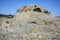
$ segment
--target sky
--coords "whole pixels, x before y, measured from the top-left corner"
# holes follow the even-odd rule
[[[51,12],[52,15],[56,16],[60,16],[60,0],[0,0],[0,14],[14,14],[12,15],[16,14],[17,9],[21,6],[25,5],[34,4],[40,6],[41,6],[45,9]]]

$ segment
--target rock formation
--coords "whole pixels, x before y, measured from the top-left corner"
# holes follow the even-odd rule
[[[27,6],[23,6],[19,8],[18,9],[16,15],[12,18],[1,18],[0,23],[1,24],[0,27],[0,40],[60,40],[60,19],[55,17],[55,16],[50,15],[52,14],[48,14],[44,13],[44,9],[42,7],[35,5],[25,5]]]

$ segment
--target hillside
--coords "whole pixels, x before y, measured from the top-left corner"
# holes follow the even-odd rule
[[[55,16],[58,18],[60,18],[60,16]]]
[[[1,23],[0,28],[0,40],[60,40],[60,19],[55,17],[55,16],[50,15],[52,14],[45,13],[43,8],[39,6],[35,5],[27,5],[25,6],[21,6],[21,7],[17,9],[16,15],[12,18],[0,18],[3,20],[0,20],[1,21],[0,25]]]

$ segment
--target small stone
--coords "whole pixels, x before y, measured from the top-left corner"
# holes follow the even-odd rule
[[[38,32],[38,27],[32,27],[31,32]]]

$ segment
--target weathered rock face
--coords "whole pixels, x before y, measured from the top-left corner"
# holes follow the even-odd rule
[[[45,14],[43,9],[42,8],[35,5],[30,5],[28,6],[23,6],[23,7],[18,9],[17,12],[17,14],[13,17],[15,18],[7,19],[3,19],[6,21],[3,21],[2,25],[0,27],[0,40],[60,40],[60,19],[57,18],[49,14]],[[35,8],[34,9],[34,7],[35,7]],[[38,7],[38,8],[37,9],[37,7]],[[28,10],[27,11],[27,9],[28,9]]]
[[[43,12],[44,12],[44,9],[42,7],[35,5],[26,5],[28,6],[23,6],[18,9],[17,12],[18,13],[20,13],[24,11],[24,12],[31,11]]]

